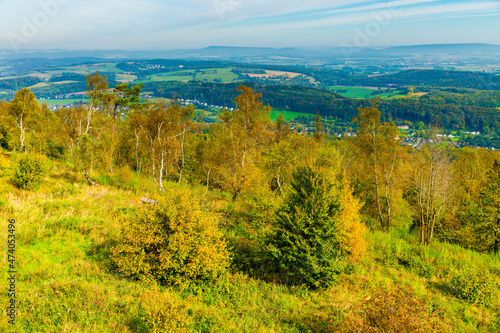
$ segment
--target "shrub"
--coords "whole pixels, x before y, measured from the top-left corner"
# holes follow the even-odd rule
[[[17,164],[14,169],[14,173],[12,181],[18,187],[27,190],[34,190],[38,189],[42,181],[48,172],[49,170],[49,162],[47,158],[42,155],[30,154],[24,154],[19,160]]]
[[[132,179],[132,172],[131,172],[129,167],[127,166],[122,166],[116,170],[116,174],[115,174],[117,181],[124,184],[129,183]]]
[[[282,207],[276,211],[274,229],[267,243],[267,249],[273,263],[273,267],[283,278],[286,283],[298,285],[305,285],[310,288],[326,287],[331,284],[342,270],[338,262],[342,255],[341,245],[338,233],[339,223],[338,214],[341,210],[341,205],[338,198],[339,194],[338,188],[329,182],[325,175],[308,167],[297,169],[292,176],[292,191],[287,197]]]
[[[420,332],[424,333],[431,332],[442,332],[444,323],[440,317],[434,312],[421,300],[415,297],[412,288],[399,286],[388,291],[380,289],[375,291],[345,316],[340,332]]]
[[[5,156],[1,153],[0,154],[0,175],[2,175],[2,171],[10,167],[10,163]]]
[[[9,128],[9,127],[4,124],[1,124],[0,127],[0,147],[5,149],[7,150],[11,150],[12,148],[11,142],[12,140],[12,134]]]
[[[118,245],[111,250],[111,257],[117,268],[123,275],[142,280],[155,280],[166,285],[177,285],[184,287],[197,280],[212,280],[225,273],[230,265],[230,255],[222,235],[217,226],[217,218],[199,209],[200,203],[188,190],[182,189],[175,191],[171,190],[158,200],[158,205],[149,206],[144,209],[131,221],[131,225],[123,231],[123,235]]]
[[[55,158],[60,158],[64,156],[65,152],[65,146],[50,139],[48,139],[46,143],[44,148],[44,152],[48,157]]]
[[[464,268],[457,272],[451,281],[451,287],[456,297],[460,298],[474,304],[487,306],[490,304],[496,289],[494,279],[489,272],[475,268]]]
[[[174,332],[191,332],[189,328],[192,324],[192,320],[187,313],[186,305],[182,304],[170,295],[148,292],[141,298],[141,318],[148,331],[153,333]]]

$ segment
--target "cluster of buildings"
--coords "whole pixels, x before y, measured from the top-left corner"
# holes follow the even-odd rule
[[[192,105],[190,104],[198,105],[202,107],[208,108],[221,109],[221,110],[225,108],[230,111],[234,111],[234,108],[227,108],[223,106],[214,105],[198,101],[199,100],[193,100],[185,99],[187,100],[181,99],[178,100],[184,105]]]

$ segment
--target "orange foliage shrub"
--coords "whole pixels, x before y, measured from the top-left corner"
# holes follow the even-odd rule
[[[422,301],[414,296],[413,290],[408,287],[405,288],[400,286],[388,291],[379,289],[374,292],[364,300],[358,306],[345,316],[344,322],[340,327],[340,332],[379,332],[383,333],[398,332],[412,332],[419,333],[442,332],[444,329],[444,321]]]

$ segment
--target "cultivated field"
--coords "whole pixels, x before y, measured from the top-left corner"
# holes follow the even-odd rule
[[[211,81],[218,80],[222,82],[230,82],[237,81],[238,75],[232,72],[231,73],[231,68],[219,68],[215,69],[187,70],[161,73],[149,76],[146,80],[140,80],[140,82],[170,81],[182,81],[186,82],[190,80]]]

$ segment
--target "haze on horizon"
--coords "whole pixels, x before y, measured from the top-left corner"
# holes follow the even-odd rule
[[[213,45],[258,47],[344,46],[369,47],[426,44],[477,43],[500,44],[500,1],[403,0],[399,1],[332,0],[276,0],[272,1],[256,0],[187,0],[180,2],[153,0],[90,0],[83,2],[72,0],[26,0],[19,2],[0,0],[0,49],[129,49],[160,49],[201,48]]]

